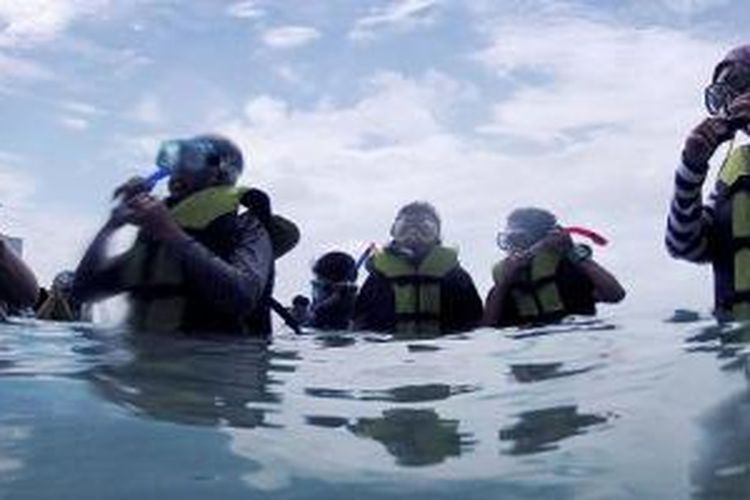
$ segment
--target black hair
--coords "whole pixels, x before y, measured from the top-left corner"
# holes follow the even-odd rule
[[[234,142],[223,136],[216,134],[203,134],[193,138],[193,140],[204,141],[209,144],[211,150],[206,159],[208,165],[218,167],[219,173],[219,182],[223,184],[234,184],[242,171],[244,166],[244,160],[242,152]]]
[[[357,277],[356,263],[353,257],[346,253],[338,251],[333,251],[325,254],[318,259],[313,266],[312,271],[320,277],[334,282],[349,281],[356,281]]]
[[[309,298],[303,295],[297,295],[293,298],[292,302],[293,306],[296,306],[305,307],[309,306],[311,302]]]
[[[424,201],[414,201],[400,208],[396,216],[398,218],[403,215],[418,214],[426,214],[432,218],[440,227],[441,223],[441,219],[435,207],[431,203]]]
[[[510,226],[523,228],[536,237],[540,238],[546,235],[550,231],[557,227],[558,223],[556,216],[551,212],[542,208],[532,207],[525,207],[513,210],[507,219],[507,225]]]

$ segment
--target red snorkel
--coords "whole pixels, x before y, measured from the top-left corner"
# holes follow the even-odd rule
[[[600,246],[604,246],[608,244],[608,240],[604,237],[596,232],[590,229],[578,226],[568,226],[562,228],[561,227],[562,231],[570,235],[576,234],[587,238],[595,244]]]

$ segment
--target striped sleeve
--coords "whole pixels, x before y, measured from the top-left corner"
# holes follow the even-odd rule
[[[676,258],[698,263],[708,262],[711,258],[709,240],[714,217],[715,192],[711,194],[707,203],[703,203],[702,189],[709,165],[698,167],[687,165],[683,160],[675,173],[675,187],[668,218],[665,242],[669,254]]]

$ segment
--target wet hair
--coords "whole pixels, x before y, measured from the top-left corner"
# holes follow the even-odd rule
[[[395,218],[397,219],[402,216],[416,214],[425,214],[432,218],[440,228],[441,222],[440,217],[435,207],[431,203],[424,201],[414,201],[400,208]]]
[[[219,184],[235,184],[244,167],[244,161],[242,152],[234,142],[223,136],[216,134],[204,134],[192,138],[192,140],[204,142],[210,145],[211,152],[206,159],[209,166],[218,167],[219,179]]]
[[[715,83],[723,69],[735,63],[743,64],[750,67],[750,44],[735,47],[718,63],[714,69],[712,80]]]
[[[352,281],[356,281],[357,277],[357,273],[355,261],[349,254],[338,251],[333,251],[325,254],[318,259],[313,266],[312,270],[317,276],[333,282]]]
[[[535,207],[524,207],[513,210],[507,218],[507,227],[521,229],[527,231],[535,240],[540,239],[556,227],[558,223],[555,215],[547,210]]]
[[[297,295],[293,298],[292,302],[293,306],[304,307],[305,307],[309,306],[311,302],[309,298],[303,295]]]

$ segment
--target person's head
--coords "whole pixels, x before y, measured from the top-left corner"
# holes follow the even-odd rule
[[[301,309],[306,310],[310,304],[310,299],[303,295],[296,295],[292,301],[292,305],[294,309]]]
[[[429,203],[421,201],[415,201],[404,206],[399,210],[391,227],[391,236],[396,244],[416,250],[430,248],[440,243],[441,237],[441,220],[434,206]]]
[[[71,291],[73,286],[75,275],[72,271],[67,270],[59,273],[54,278],[51,286],[51,290],[60,293],[64,295],[68,295]]]
[[[506,224],[504,229],[498,233],[497,239],[497,243],[500,248],[508,252],[519,251],[526,250],[545,237],[553,230],[559,226],[555,215],[544,209],[533,207],[515,209],[507,218]]]
[[[727,117],[727,109],[733,100],[742,95],[750,92],[750,45],[744,45],[732,49],[720,63],[715,67],[710,85],[705,89],[704,98],[706,109],[711,115],[723,117]]]
[[[313,290],[313,301],[319,301],[337,291],[341,291],[356,288],[357,271],[354,259],[347,253],[337,251],[333,251],[325,254],[318,259],[314,264],[312,268],[314,278],[312,282]]]
[[[158,167],[169,171],[169,191],[171,196],[178,199],[211,186],[235,184],[242,171],[244,164],[242,152],[233,142],[226,138],[218,135],[200,135],[192,138],[167,141],[162,144],[158,153],[156,161]]]

